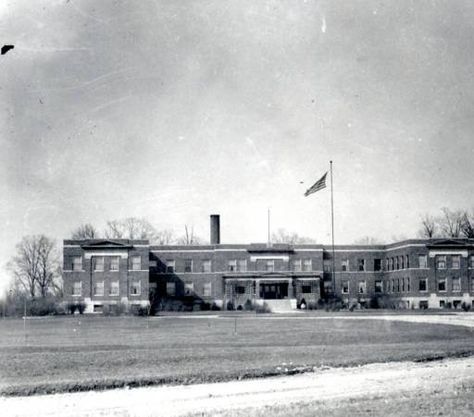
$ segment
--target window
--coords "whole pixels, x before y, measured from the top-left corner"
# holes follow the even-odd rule
[[[131,259],[131,270],[136,271],[142,270],[141,269],[141,256],[132,256]]]
[[[235,272],[237,269],[237,261],[235,260],[231,260],[229,261],[228,262],[228,271]]]
[[[323,263],[323,271],[327,273],[331,272],[331,261],[329,260],[324,260]]]
[[[265,270],[268,272],[273,272],[274,270],[274,260],[267,260],[265,266],[266,264]]]
[[[115,256],[110,258],[110,270],[113,271],[118,271],[119,269],[119,264],[120,258]]]
[[[406,291],[409,292],[411,291],[411,279],[412,278],[408,277],[406,279]]]
[[[382,267],[382,264],[381,259],[374,259],[374,271],[381,271]]]
[[[341,267],[342,271],[349,271],[349,260],[347,259],[343,259],[341,263]]]
[[[404,292],[405,290],[405,278],[401,278],[401,292]]]
[[[349,281],[347,280],[343,280],[342,283],[342,293],[344,294],[348,294],[349,292]]]
[[[396,265],[396,269],[399,270],[400,268],[399,259],[398,255],[395,259]]]
[[[358,284],[358,293],[361,294],[365,294],[366,292],[366,281],[359,281]]]
[[[446,306],[446,304],[444,300],[440,300],[439,303],[439,307],[441,308],[445,308]]]
[[[426,269],[427,267],[427,256],[425,255],[419,255],[418,258],[419,268],[422,269]]]
[[[396,292],[400,292],[400,280],[398,278],[395,280],[396,286]]]
[[[245,294],[245,288],[246,290],[245,286],[236,286],[235,289],[235,293],[238,294]]]
[[[104,257],[93,257],[93,270],[96,271],[104,271]]]
[[[438,291],[443,292],[447,291],[446,290],[446,279],[444,278],[438,280]]]
[[[212,283],[210,282],[206,283],[204,283],[203,292],[203,296],[208,297],[210,297],[212,294]]]
[[[419,291],[423,292],[427,291],[427,279],[425,278],[420,278],[419,281]]]
[[[174,273],[175,271],[175,261],[173,260],[166,260],[166,272],[169,273]]]
[[[133,295],[137,295],[137,296],[141,294],[141,281],[132,281],[131,285],[130,286],[130,294]]]
[[[401,256],[400,259],[401,269],[405,269],[404,258],[404,256]]]
[[[389,270],[393,270],[393,258],[390,258],[389,261]]]
[[[436,257],[436,261],[437,269],[446,269],[446,256],[442,255],[443,256],[439,255]]]
[[[82,271],[82,257],[80,256],[76,256],[78,257],[73,257],[72,262],[72,270],[75,271]]]
[[[194,283],[192,282],[188,282],[184,284],[184,289],[185,295],[192,295],[194,292]]]
[[[302,270],[302,263],[301,259],[296,259],[298,260],[293,260],[293,271],[297,272],[301,272]]]
[[[72,295],[75,296],[81,296],[82,294],[82,282],[80,281],[75,281],[74,283],[73,281]]]
[[[382,285],[382,281],[380,280],[376,280],[374,283],[375,289],[374,287],[375,293],[382,293],[383,291]]]
[[[166,285],[166,292],[167,296],[171,296],[172,297],[176,295],[176,283],[174,282],[167,282]]]
[[[428,307],[428,301],[426,300],[420,300],[419,303],[419,308],[422,309],[427,309]]]
[[[191,273],[193,268],[193,263],[192,259],[185,259],[184,262],[184,272],[187,273]]]
[[[453,277],[452,282],[452,291],[455,292],[460,292],[461,290],[461,281],[460,277]]]
[[[238,271],[242,272],[246,272],[247,270],[247,260],[245,259],[241,259],[237,261],[237,265]]]
[[[104,281],[99,281],[94,284],[93,291],[94,296],[103,296],[104,294]]]
[[[312,271],[312,260],[310,259],[305,259],[303,262],[303,271],[307,272]]]
[[[409,269],[410,265],[409,259],[409,255],[406,255],[406,259],[405,264],[406,264],[406,268]]]
[[[212,268],[211,264],[211,260],[203,260],[202,263],[202,272],[205,273],[210,273]]]
[[[109,295],[112,296],[118,296],[119,294],[119,281],[111,281],[110,284]]]
[[[460,255],[455,255],[451,257],[452,263],[452,269],[460,269]]]
[[[365,271],[365,259],[358,259],[358,271]]]
[[[302,288],[302,293],[307,294],[311,293],[312,291],[311,285],[303,285]]]

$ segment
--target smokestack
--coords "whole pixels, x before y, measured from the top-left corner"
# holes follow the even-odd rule
[[[215,214],[211,215],[210,216],[210,244],[213,245],[220,244],[220,216]]]

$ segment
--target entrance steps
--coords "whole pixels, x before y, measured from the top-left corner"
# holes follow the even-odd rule
[[[275,313],[294,312],[296,309],[296,299],[265,299],[264,302],[268,306],[271,311]]]

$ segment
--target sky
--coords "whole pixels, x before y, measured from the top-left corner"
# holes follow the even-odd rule
[[[4,0],[0,2],[0,30],[2,41],[16,46],[0,58],[0,218],[2,237],[0,244],[0,289],[9,279],[4,266],[15,252],[15,245],[24,235],[45,234],[61,242],[77,226],[88,221],[102,230],[107,220],[133,216],[146,218],[159,229],[171,229],[182,235],[185,225],[194,226],[196,234],[209,238],[209,214],[221,214],[221,239],[223,243],[263,242],[267,236],[267,209],[271,209],[271,230],[283,228],[328,244],[331,239],[330,187],[304,198],[303,193],[329,169],[329,160],[333,160],[335,243],[350,243],[366,235],[382,240],[416,236],[422,213],[438,213],[441,208],[473,208],[474,148],[474,59],[472,51],[474,36],[474,2],[467,0],[408,0],[388,1],[305,0],[301,1],[207,0],[186,1]]]

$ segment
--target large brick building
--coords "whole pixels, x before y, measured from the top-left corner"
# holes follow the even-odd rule
[[[380,302],[407,308],[459,308],[464,304],[474,307],[474,239],[444,239],[410,240],[384,245],[336,245],[333,258],[332,246],[316,244],[305,245],[275,244],[220,244],[219,216],[211,216],[211,245],[187,246],[170,245],[162,246],[151,245],[145,240],[65,240],[63,273],[66,301],[74,303],[85,302],[87,312],[102,311],[104,305],[113,306],[121,304],[129,307],[157,305],[175,301],[189,307],[210,306],[227,309],[243,309],[251,305],[267,303],[274,310],[313,306],[321,300],[335,297],[348,305],[369,306]]]

